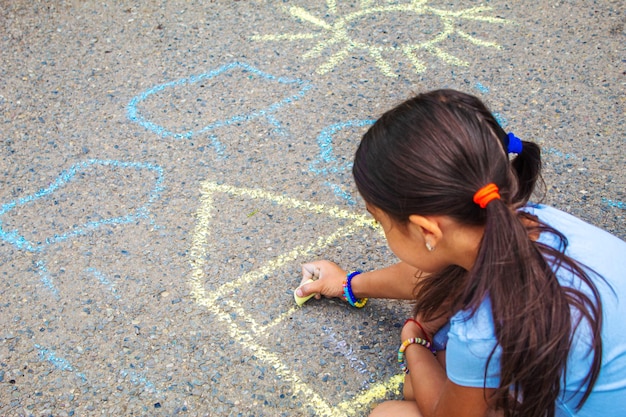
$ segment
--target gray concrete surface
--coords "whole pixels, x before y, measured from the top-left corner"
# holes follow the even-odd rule
[[[81,1],[32,2],[0,0],[0,412],[1,416],[282,416],[365,415],[377,401],[398,397],[398,369],[395,360],[399,328],[411,306],[377,299],[358,311],[336,301],[311,301],[296,310],[291,293],[300,279],[300,262],[329,257],[348,269],[374,269],[394,261],[378,231],[369,225],[348,169],[361,132],[386,109],[418,91],[444,87],[460,89],[482,97],[511,132],[541,144],[545,154],[546,201],[625,238],[625,21],[623,1],[415,1],[334,1],[107,2]]]

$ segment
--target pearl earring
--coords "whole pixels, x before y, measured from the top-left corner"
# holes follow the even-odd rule
[[[425,245],[428,251],[431,252],[435,249],[429,242],[425,242]]]

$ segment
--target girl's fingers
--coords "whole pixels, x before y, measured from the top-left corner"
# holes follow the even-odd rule
[[[305,297],[314,294],[316,299],[320,299],[322,296],[333,297],[341,296],[341,279],[345,274],[341,268],[334,263],[322,260],[302,264],[302,279],[299,287],[295,290],[294,295],[298,297]]]
[[[318,292],[315,287],[319,285],[315,281],[311,281],[309,280],[296,289],[296,295],[299,297],[306,297],[310,295],[311,294]]]
[[[302,264],[302,276],[301,285],[305,282],[309,280],[316,280],[320,278],[321,276],[321,272],[319,268],[313,263]]]
[[[308,288],[303,288],[307,285],[308,285],[315,282],[311,280],[309,280],[295,290],[294,294],[294,298],[296,302],[299,306],[303,305],[304,303],[314,296],[317,295],[315,292],[307,292]]]

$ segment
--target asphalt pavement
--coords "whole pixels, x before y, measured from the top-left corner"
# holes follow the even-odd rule
[[[340,1],[45,1],[0,1],[0,416],[362,416],[384,399],[400,398],[401,376],[396,361],[400,327],[411,310],[411,303],[372,299],[362,311],[335,300],[312,300],[297,308],[293,296],[303,262],[327,257],[347,269],[376,269],[396,261],[369,218],[350,178],[351,159],[361,134],[386,110],[416,93],[437,88],[455,88],[481,97],[508,131],[542,145],[546,187],[536,197],[626,239],[625,9],[623,1]]]

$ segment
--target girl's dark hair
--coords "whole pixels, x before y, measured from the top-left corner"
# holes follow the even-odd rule
[[[438,90],[416,96],[384,114],[363,137],[355,156],[353,173],[358,190],[366,202],[382,210],[400,225],[407,224],[410,215],[446,215],[463,224],[484,226],[484,233],[473,269],[468,271],[456,265],[422,279],[416,289],[416,311],[427,319],[439,314],[453,314],[461,310],[475,311],[486,297],[490,298],[497,342],[502,348],[500,367],[500,384],[490,401],[507,416],[555,416],[555,404],[565,377],[567,360],[575,329],[584,321],[589,325],[593,338],[590,342],[593,353],[592,366],[581,389],[585,389],[579,408],[587,399],[598,376],[601,364],[602,343],[600,333],[602,316],[599,294],[585,267],[564,254],[568,242],[562,234],[518,209],[527,203],[541,175],[540,147],[531,142],[523,141],[523,151],[510,162],[507,152],[508,137],[491,113],[480,100],[473,96],[452,90]],[[476,191],[492,181],[499,187],[501,199],[492,201],[484,210],[472,201]],[[560,286],[555,273],[560,267],[580,277],[589,291]],[[552,233],[562,244],[556,249],[530,239],[540,233]],[[449,310],[441,313],[441,305],[449,306]]]

